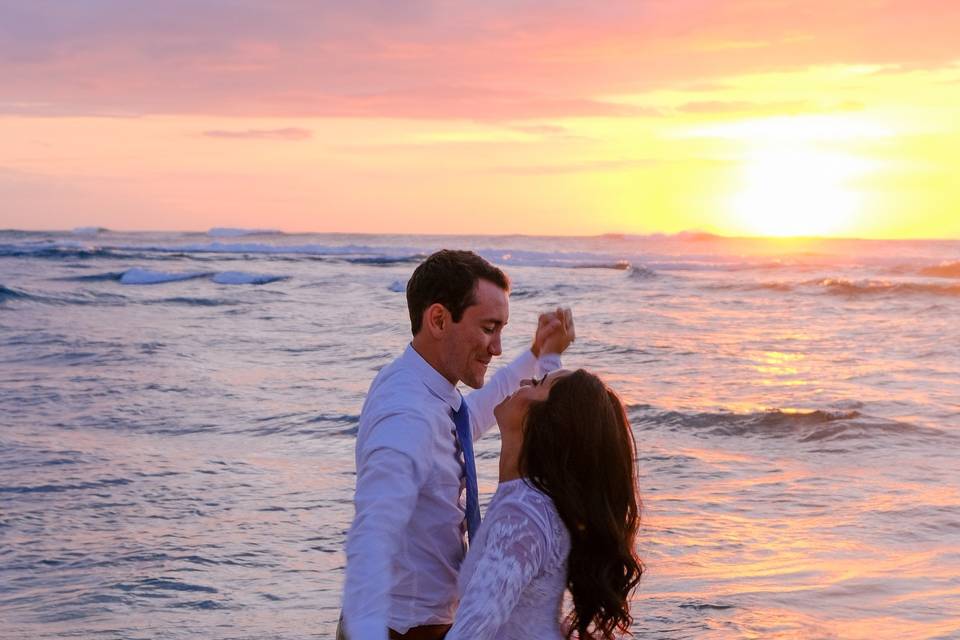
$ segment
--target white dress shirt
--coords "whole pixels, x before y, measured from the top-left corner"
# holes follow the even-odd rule
[[[560,356],[547,353],[538,361],[529,349],[493,376],[483,387],[462,398],[455,386],[426,362],[410,345],[400,357],[382,369],[374,379],[361,412],[356,447],[355,517],[346,542],[347,561],[343,607],[344,625],[350,640],[387,640],[387,627],[402,633],[417,625],[452,623],[457,601],[457,576],[465,551],[465,512],[463,467],[458,456],[452,412],[459,409],[461,400],[468,402],[474,441],[495,424],[494,407],[519,386],[520,380],[560,368]]]

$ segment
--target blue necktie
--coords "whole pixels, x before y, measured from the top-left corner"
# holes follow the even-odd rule
[[[468,408],[466,403],[461,397],[461,405],[459,410],[453,413],[453,418],[456,428],[457,438],[464,456],[464,467],[466,482],[466,517],[468,536],[471,543],[474,539],[475,533],[480,523],[480,517],[477,476]]]

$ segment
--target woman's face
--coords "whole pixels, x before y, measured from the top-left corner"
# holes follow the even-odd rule
[[[553,385],[560,379],[572,373],[568,370],[561,369],[550,373],[543,377],[521,381],[519,389],[505,399],[493,410],[501,432],[521,433],[523,424],[529,408],[532,403],[545,401]]]

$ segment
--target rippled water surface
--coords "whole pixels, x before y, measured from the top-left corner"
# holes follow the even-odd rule
[[[402,350],[410,336],[402,287],[419,258],[441,246],[473,248],[506,269],[515,282],[504,357],[518,354],[530,342],[537,313],[561,303],[574,307],[579,337],[564,362],[597,370],[627,401],[639,445],[645,527],[638,546],[648,568],[633,606],[639,638],[960,638],[960,242],[742,241],[699,236],[559,239],[527,237],[424,237],[254,234],[124,234],[84,229],[84,233],[0,233],[0,638],[296,638],[333,636],[343,572],[343,540],[352,515],[353,445],[359,409],[371,377]],[[487,499],[495,489],[498,440],[493,433],[479,443],[481,488]]]

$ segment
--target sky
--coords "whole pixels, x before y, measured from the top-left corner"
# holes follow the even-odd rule
[[[607,233],[669,233],[696,230],[727,235],[804,235],[885,238],[960,238],[960,38],[960,3],[943,0],[650,0],[587,2],[524,0],[449,1],[147,0],[0,0],[0,228],[51,229],[98,226],[114,229],[199,230],[224,226],[324,232],[588,235]]]

